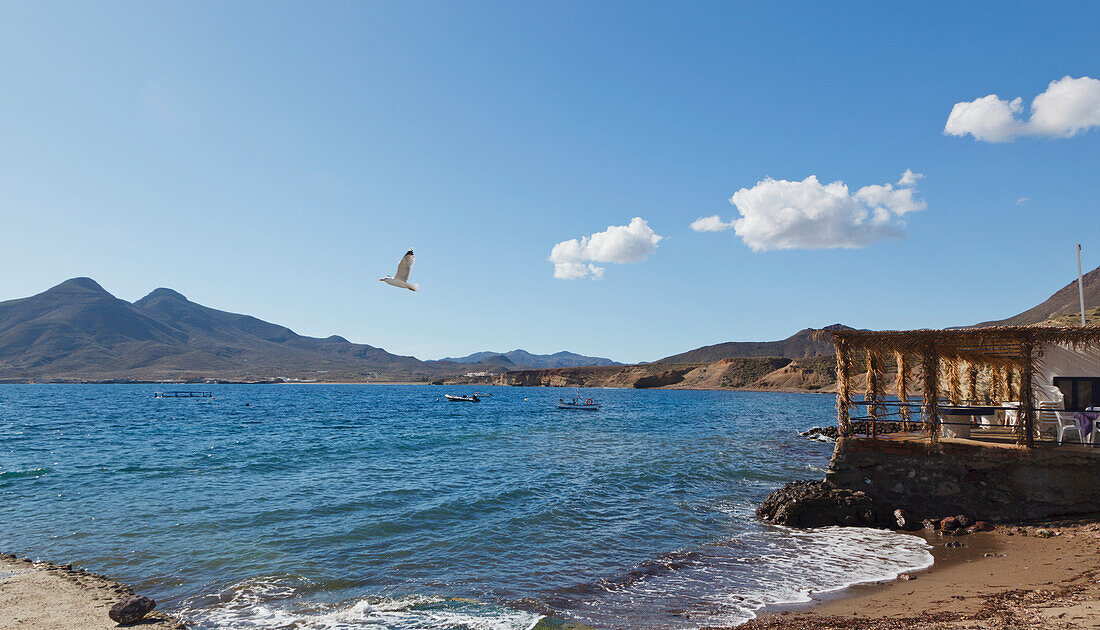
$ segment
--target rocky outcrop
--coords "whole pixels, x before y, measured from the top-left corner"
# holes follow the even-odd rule
[[[684,380],[684,375],[691,371],[690,369],[674,369],[663,371],[659,373],[643,377],[636,380],[633,384],[633,388],[638,389],[643,389],[673,385],[680,383]]]
[[[822,440],[826,439],[836,441],[840,436],[839,428],[834,425],[822,427],[813,427],[806,431],[800,433],[801,436],[817,440]],[[877,421],[875,425],[874,429],[877,434],[886,434],[900,432],[903,430],[903,426],[900,422],[886,421]],[[867,435],[872,431],[870,421],[857,421],[852,424],[852,433]]]
[[[795,481],[772,493],[757,510],[756,515],[763,520],[776,524],[796,527],[851,526],[870,526],[875,524],[875,513],[872,499],[864,492],[834,487],[822,481]]]

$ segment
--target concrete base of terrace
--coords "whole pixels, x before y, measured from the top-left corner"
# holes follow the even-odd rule
[[[888,522],[894,509],[901,508],[920,518],[965,514],[977,519],[995,522],[1017,522],[1059,516],[1100,512],[1100,448],[1043,444],[1031,449],[1017,446],[1008,440],[948,438],[932,444],[927,437],[910,434],[894,434],[875,439],[856,436],[839,439],[825,479],[829,485],[863,491],[874,500],[877,519]]]

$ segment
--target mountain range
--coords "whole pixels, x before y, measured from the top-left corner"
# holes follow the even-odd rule
[[[521,349],[517,349],[507,352],[500,353],[490,352],[479,352],[458,358],[445,358],[440,360],[462,364],[470,364],[474,363],[523,366],[530,368],[548,368],[594,366],[615,366],[624,365],[606,358],[584,356],[579,354],[564,351],[547,355],[536,355]]]
[[[412,378],[437,373],[416,358],[391,354],[373,346],[351,343],[337,335],[322,339],[298,335],[289,329],[248,316],[225,312],[199,305],[170,289],[159,288],[132,304],[113,296],[91,278],[73,278],[35,296],[0,303],[0,379],[26,379],[153,380],[213,377],[241,380],[275,378],[317,379],[318,375],[334,375],[344,378],[367,378],[373,370]]]
[[[660,359],[658,363],[689,363],[712,362],[727,358],[764,357],[782,357],[795,359],[834,354],[833,345],[829,342],[818,339],[815,335],[815,330],[806,328],[783,340],[766,342],[728,342],[706,346]],[[825,330],[844,329],[850,328],[841,324],[825,326]]]
[[[34,296],[0,302],[0,381],[235,380],[368,381],[372,380],[425,381],[474,372],[500,373],[507,371],[629,368],[609,359],[564,352],[541,356],[519,349],[503,353],[479,352],[463,357],[429,361],[393,354],[375,346],[353,343],[337,335],[324,338],[301,336],[288,328],[249,316],[221,311],[192,302],[176,291],[160,287],[132,304],[113,296],[91,278],[73,278]],[[783,340],[767,342],[728,342],[702,347],[660,359],[636,375],[638,379],[669,380],[668,366],[713,364],[722,361],[726,382],[742,382],[764,367],[817,374],[823,369],[814,358],[832,355],[832,345],[815,337],[813,329],[804,329]],[[1079,311],[1076,282],[1070,283],[1038,305],[1012,317],[978,325],[1076,324],[1071,315]],[[1087,316],[1100,318],[1100,271],[1100,267],[1083,276]],[[733,359],[769,359],[795,360],[799,365],[779,368],[727,362]],[[561,376],[556,372],[545,376],[551,379]],[[825,329],[844,327],[838,323]]]
[[[1077,280],[1073,280],[1040,304],[1012,317],[979,323],[975,326],[1027,326],[1045,322],[1081,312],[1078,285]],[[1100,306],[1100,266],[1082,276],[1082,284],[1086,314],[1090,308]]]
[[[471,371],[501,371],[526,367],[561,366],[581,364],[589,359],[569,352],[538,356],[519,349],[506,354],[478,353],[460,360],[421,361],[415,357],[396,355],[374,346],[352,343],[337,334],[326,338],[302,336],[288,328],[250,316],[221,311],[195,303],[170,288],[159,288],[133,303],[115,297],[90,278],[73,278],[34,296],[0,302],[0,381],[40,380],[89,381],[120,380],[297,380],[360,381],[378,379],[417,381]],[[601,364],[610,360],[592,358]]]

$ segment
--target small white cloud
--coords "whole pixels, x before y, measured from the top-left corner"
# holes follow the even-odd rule
[[[897,184],[868,185],[850,194],[847,185],[838,181],[823,186],[814,175],[800,181],[764,179],[752,187],[738,190],[730,199],[741,215],[727,224],[718,217],[701,218],[691,225],[694,230],[701,221],[706,225],[731,225],[738,236],[754,251],[791,249],[858,248],[886,238],[903,236],[904,215],[925,209],[927,203],[914,197],[914,183],[924,175],[907,170]]]
[[[722,221],[719,215],[711,216],[697,219],[690,224],[690,229],[697,232],[718,232],[732,229],[734,225],[732,221],[728,223]]]
[[[914,186],[917,181],[925,176],[921,173],[914,173],[911,169],[907,169],[897,183],[898,186],[909,187]]]
[[[1059,80],[1052,81],[1046,90],[1032,100],[1030,120],[1017,117],[1023,110],[1021,97],[1007,101],[993,94],[968,102],[961,102],[954,105],[944,129],[944,134],[958,136],[972,135],[977,140],[989,142],[1005,142],[1021,136],[1035,136],[1053,138],[1070,137],[1094,127],[1100,126],[1100,80],[1088,77],[1074,78],[1066,76]]]
[[[1031,198],[1027,197],[1022,197],[1018,199],[1015,202],[1017,206],[1022,206],[1026,204],[1029,200]]]
[[[978,140],[989,142],[1002,142],[1012,139],[1021,133],[1024,124],[1014,117],[1022,108],[1022,98],[1017,98],[1010,102],[1001,99],[995,95],[989,95],[970,102],[961,102],[954,105],[945,126],[944,133],[948,135],[963,136],[969,133]]]
[[[620,264],[640,262],[654,252],[659,242],[663,237],[656,234],[643,218],[635,217],[626,226],[609,226],[606,230],[578,239],[572,239],[558,243],[552,249],[549,260],[555,264],[554,277],[561,279],[577,279],[591,275],[595,279],[602,279],[605,269],[590,263],[613,263]]]

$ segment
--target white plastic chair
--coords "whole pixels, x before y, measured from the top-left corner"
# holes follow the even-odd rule
[[[1065,411],[1055,411],[1058,426],[1057,431],[1057,439],[1060,446],[1064,437],[1067,432],[1071,432],[1076,433],[1082,444],[1088,443],[1091,442],[1091,434],[1088,442],[1082,434],[1071,412]]]
[[[1062,409],[1062,402],[1046,401],[1040,401],[1038,404],[1038,410],[1036,416],[1035,432],[1040,437],[1044,431],[1048,431],[1053,435],[1057,435],[1059,424],[1059,419],[1056,411]]]

